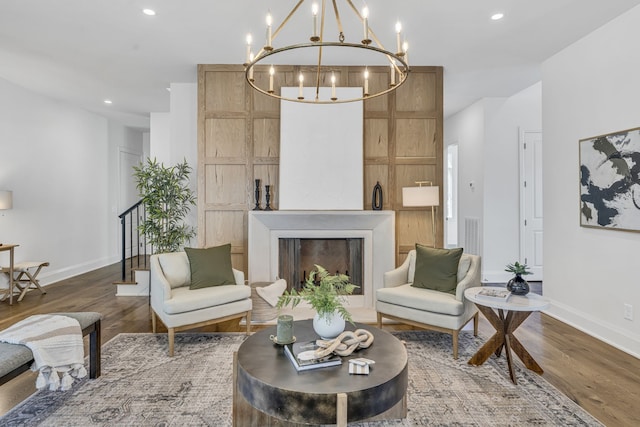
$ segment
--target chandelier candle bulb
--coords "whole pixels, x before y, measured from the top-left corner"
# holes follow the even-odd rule
[[[317,26],[318,8],[318,4],[313,2],[312,6],[313,24],[313,34],[312,41],[316,41],[317,37]]]
[[[300,73],[299,76],[299,92],[298,99],[304,99],[303,90],[303,85],[304,77],[302,73]]]
[[[271,66],[269,70],[269,93],[273,93],[274,92],[273,87],[273,85],[275,70],[273,66]]]
[[[267,30],[266,45],[265,47],[271,48],[272,38],[272,16],[269,12],[266,17]],[[266,50],[270,50],[272,49],[268,49]]]
[[[401,33],[402,27],[400,22],[398,21],[395,26],[397,39],[397,53],[401,53],[402,52],[401,47]]]
[[[253,66],[251,66],[248,71],[248,76],[250,81],[254,81],[253,68]],[[254,58],[254,54],[251,52],[250,51],[249,58],[249,63],[253,62]]]
[[[336,93],[336,85],[335,87],[336,79],[335,75],[332,71],[331,80],[331,99],[333,100],[337,100]]]
[[[364,95],[367,96],[369,95],[369,87],[368,82],[369,74],[368,70],[365,70],[364,75]]]
[[[407,65],[408,65],[409,61],[408,60],[408,49],[409,47],[408,42],[404,41],[406,42],[403,43],[402,50],[404,54],[404,60]]]
[[[247,46],[246,47],[246,57],[247,63],[250,63],[252,61],[251,56],[252,34],[251,36],[250,32],[246,37]]]
[[[362,42],[367,45],[369,29],[368,24],[368,20],[369,10],[366,6],[363,10],[362,14],[363,20],[363,33],[364,37]]]

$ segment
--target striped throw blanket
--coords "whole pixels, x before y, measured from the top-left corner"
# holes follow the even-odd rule
[[[48,385],[50,390],[68,390],[74,381],[73,377],[82,378],[88,374],[84,366],[84,349],[82,331],[78,321],[70,317],[58,315],[33,315],[0,332],[0,341],[15,344],[21,344],[26,346],[33,352],[34,362],[31,369],[39,372],[36,382],[37,389],[45,389]],[[58,374],[62,373],[62,379]]]

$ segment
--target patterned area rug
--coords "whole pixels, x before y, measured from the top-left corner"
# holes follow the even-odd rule
[[[176,339],[176,357],[167,357],[166,334],[120,334],[103,347],[102,376],[95,380],[84,379],[76,382],[69,392],[38,391],[0,419],[1,426],[231,426],[232,394],[232,354],[246,337],[240,334],[177,334]],[[504,358],[493,358],[480,367],[469,366],[467,360],[485,340],[464,332],[460,336],[460,357],[456,362],[451,355],[451,336],[423,331],[393,333],[406,342],[409,358],[408,418],[404,420],[349,424],[355,427],[418,426],[600,426],[600,423],[539,376],[525,369],[518,363],[517,370],[518,386],[510,383]]]

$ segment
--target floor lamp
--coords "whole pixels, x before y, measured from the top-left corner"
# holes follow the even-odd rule
[[[417,181],[416,183],[419,187],[403,187],[402,192],[402,202],[404,207],[431,207],[432,235],[433,248],[437,247],[436,246],[435,210],[439,204],[439,186],[433,186],[432,181]]]
[[[0,210],[3,210],[12,209],[13,204],[12,197],[12,191],[4,190],[0,190]],[[0,247],[2,245],[1,241],[0,243]]]

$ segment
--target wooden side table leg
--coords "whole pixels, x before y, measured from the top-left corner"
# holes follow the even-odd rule
[[[505,338],[505,351],[509,373],[511,379],[514,384],[517,384],[517,382],[513,365],[513,363],[511,351],[511,345],[510,341],[511,335],[506,335]]]
[[[237,384],[237,351],[234,351],[233,355],[232,374],[232,423],[233,427],[237,427],[238,407],[238,400],[237,393],[238,395]]]
[[[505,332],[504,320],[499,317],[491,308],[482,305],[478,305],[478,308],[492,325],[495,328],[496,332],[472,357],[468,362],[469,364],[478,366],[482,364],[493,354],[504,345],[504,330]]]
[[[347,397],[346,393],[337,393],[336,412],[336,427],[347,427]]]
[[[514,352],[521,360],[527,368],[541,375],[543,374],[543,370],[535,360],[528,352],[515,336],[510,335],[510,345]]]

